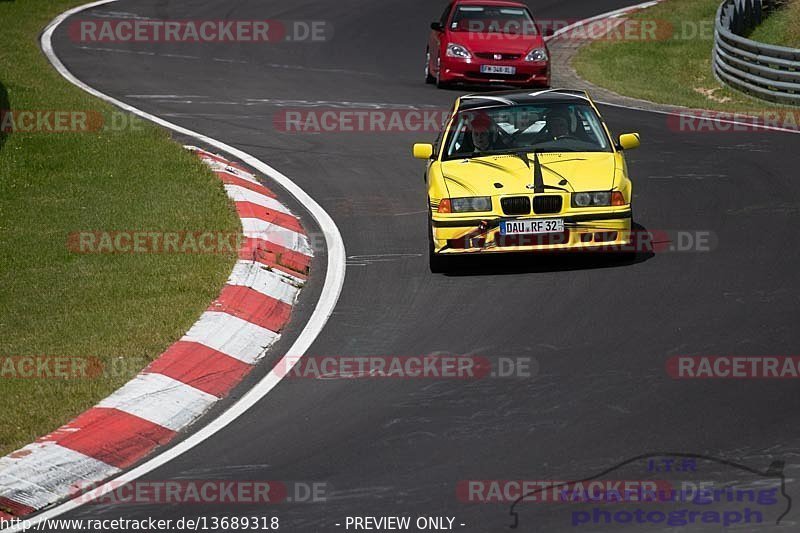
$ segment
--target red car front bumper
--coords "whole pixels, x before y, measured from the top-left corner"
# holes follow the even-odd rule
[[[502,60],[497,61],[478,58],[466,59],[443,57],[441,61],[439,79],[443,83],[496,84],[530,87],[550,87],[550,62],[528,62],[521,60],[512,61]],[[480,68],[485,65],[492,66],[514,67],[514,74],[483,73]]]

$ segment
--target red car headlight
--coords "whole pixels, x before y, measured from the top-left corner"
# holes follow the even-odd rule
[[[468,51],[466,47],[456,44],[451,43],[447,46],[446,53],[446,57],[451,57],[463,59],[468,59],[472,58],[472,54]]]
[[[525,61],[530,62],[539,62],[548,61],[549,57],[547,50],[544,48],[536,48],[529,52],[525,58]]]

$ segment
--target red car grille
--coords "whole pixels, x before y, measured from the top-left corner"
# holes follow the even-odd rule
[[[483,59],[496,60],[501,60],[510,61],[517,60],[522,56],[519,54],[506,54],[484,53],[475,53],[476,57]],[[501,56],[499,59],[495,57],[497,55]]]

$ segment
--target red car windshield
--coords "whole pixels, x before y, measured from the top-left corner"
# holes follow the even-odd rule
[[[451,31],[458,31],[478,33],[497,33],[511,35],[538,35],[538,31],[532,17],[525,8],[494,6],[462,5],[457,7],[452,20]]]

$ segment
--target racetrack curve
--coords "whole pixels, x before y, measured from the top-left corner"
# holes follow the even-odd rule
[[[467,531],[504,531],[509,527],[508,506],[465,504],[456,497],[457,482],[469,479],[576,479],[588,477],[632,456],[666,450],[710,455],[764,469],[775,459],[785,460],[787,478],[796,476],[800,434],[800,398],[794,381],[676,381],[667,376],[664,362],[672,355],[792,355],[799,344],[795,222],[800,218],[797,136],[773,132],[691,134],[669,128],[666,116],[616,108],[601,109],[614,132],[640,131],[644,146],[627,156],[635,186],[635,221],[648,230],[711,231],[716,244],[711,252],[657,253],[630,264],[592,259],[492,258],[449,276],[429,274],[426,255],[426,202],[422,163],[410,158],[411,143],[432,141],[432,134],[385,133],[287,134],[276,131],[273,118],[279,111],[309,105],[324,109],[351,102],[447,108],[460,91],[441,91],[422,83],[422,65],[428,25],[441,14],[442,3],[423,0],[177,1],[122,1],[81,14],[78,18],[124,13],[161,19],[244,19],[325,20],[335,30],[330,43],[238,44],[79,44],[67,37],[67,23],[55,35],[54,48],[67,67],[85,83],[143,110],[247,151],[290,177],[322,205],[340,227],[349,257],[345,286],[335,312],[310,351],[311,355],[413,355],[440,353],[536,358],[539,373],[534,378],[441,381],[405,379],[328,380],[286,379],[256,407],[202,445],[148,475],[147,480],[212,479],[320,481],[328,484],[328,502],[257,508],[247,506],[85,505],[64,518],[124,518],[275,514],[286,531],[338,531],[348,515],[454,515]],[[624,0],[528,1],[539,18],[576,19],[625,6]],[[572,531],[564,510],[528,506],[522,512],[526,531]],[[298,310],[300,322],[318,289],[312,284]]]

